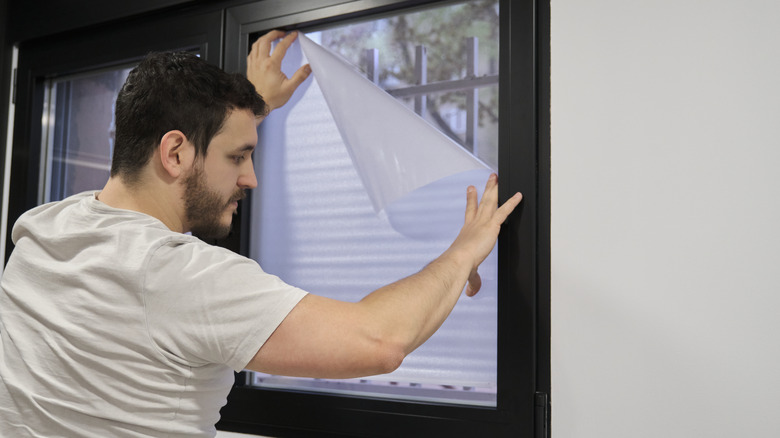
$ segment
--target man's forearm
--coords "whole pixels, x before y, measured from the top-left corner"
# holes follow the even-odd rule
[[[373,317],[372,323],[378,332],[377,336],[399,346],[406,356],[428,339],[442,324],[456,304],[469,276],[473,264],[472,257],[467,253],[452,247],[417,273],[374,291],[359,302]]]
[[[523,197],[518,192],[498,209],[497,176],[492,174],[486,186],[482,201],[477,203],[477,193],[473,187],[468,187],[465,223],[458,236],[448,250],[418,273],[375,291],[358,304],[365,306],[372,318],[371,323],[379,339],[389,340],[392,345],[402,350],[404,355],[408,354],[424,342],[438,329],[454,307],[467,281],[476,288],[470,294],[476,293],[479,286],[476,270],[495,245],[501,224]]]
[[[469,282],[471,295],[479,289],[479,279],[476,270],[494,247],[502,223],[521,200],[519,192],[497,209],[497,180],[494,174],[488,181],[482,200],[478,204],[476,190],[471,186],[467,191],[467,202],[464,226],[450,248],[418,273],[376,290],[357,303],[349,303],[312,295],[305,297],[280,325],[255,356],[248,368],[274,374],[330,378],[344,378],[389,373],[398,367],[406,356],[428,339],[441,325],[456,304],[465,284]]]

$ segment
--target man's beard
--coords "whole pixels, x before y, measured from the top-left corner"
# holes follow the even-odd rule
[[[242,199],[247,195],[244,189],[237,189],[226,203],[220,194],[209,189],[205,181],[205,176],[200,166],[195,166],[191,172],[185,179],[183,183],[185,187],[184,197],[185,205],[185,214],[192,234],[204,239],[220,239],[226,237],[230,232],[232,223],[222,224],[221,218],[232,203]]]

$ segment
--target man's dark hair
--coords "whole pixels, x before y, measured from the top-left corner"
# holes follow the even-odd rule
[[[117,98],[115,113],[116,133],[111,172],[111,176],[121,176],[125,184],[135,184],[142,168],[146,165],[164,134],[172,130],[180,130],[196,146],[196,154],[206,155],[208,144],[219,131],[232,110],[240,109],[252,111],[257,117],[267,114],[266,104],[246,77],[239,74],[229,74],[190,53],[184,52],[151,53],[130,73]]]

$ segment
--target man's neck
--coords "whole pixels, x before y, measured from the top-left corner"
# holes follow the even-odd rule
[[[185,232],[178,206],[182,203],[180,195],[169,186],[163,187],[153,187],[149,184],[140,184],[129,186],[119,177],[111,177],[96,198],[110,207],[140,212],[157,218],[173,231]]]

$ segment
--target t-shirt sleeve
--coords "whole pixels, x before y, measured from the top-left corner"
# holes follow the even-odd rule
[[[190,366],[223,363],[238,371],[242,370],[300,300],[306,295],[305,291],[286,284],[278,277],[265,273],[255,261],[223,249],[192,240],[185,243],[171,243],[161,246],[149,257],[144,282],[144,303],[148,321],[149,334],[164,356],[171,360]]]

